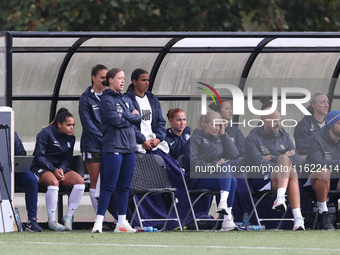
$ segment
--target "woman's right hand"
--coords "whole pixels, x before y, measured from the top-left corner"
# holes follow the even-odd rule
[[[150,140],[146,140],[142,145],[143,149],[147,150],[147,151],[152,149],[152,146]]]
[[[131,112],[133,114],[139,114],[139,113],[136,109]]]
[[[54,170],[54,174],[58,180],[59,181],[64,181],[65,179],[65,178],[64,174],[63,169],[59,168]]]
[[[225,124],[220,124],[219,127],[220,125],[220,130],[219,131],[220,135],[224,135],[225,133]]]

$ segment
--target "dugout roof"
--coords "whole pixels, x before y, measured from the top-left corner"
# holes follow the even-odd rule
[[[164,117],[168,108],[179,107],[185,109],[190,124],[200,111],[199,98],[201,91],[196,89],[198,81],[210,84],[224,83],[236,85],[247,95],[247,87],[254,87],[255,100],[264,95],[271,95],[272,87],[298,87],[305,88],[312,92],[320,91],[328,94],[332,103],[332,109],[340,109],[340,88],[338,79],[340,70],[340,33],[317,32],[297,33],[205,32],[0,32],[0,105],[12,106],[15,112],[15,127],[28,151],[32,150],[36,135],[54,116],[57,109],[63,106],[68,108],[74,115],[77,123],[75,134],[79,143],[81,132],[81,126],[78,115],[78,100],[83,91],[91,84],[90,70],[95,64],[103,64],[109,68],[120,67],[125,71],[127,89],[132,71],[136,68],[142,68],[149,71],[151,80],[149,89],[160,98]],[[302,117],[301,112],[291,109],[288,117],[298,119]],[[246,136],[249,131],[246,127],[243,131]],[[247,112],[249,118],[256,117]]]

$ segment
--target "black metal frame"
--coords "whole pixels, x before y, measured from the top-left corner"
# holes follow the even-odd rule
[[[340,47],[274,47],[266,48],[265,46],[271,41],[278,38],[340,38],[340,33],[336,32],[287,32],[283,33],[279,32],[18,32],[15,31],[11,32],[0,32],[0,36],[6,36],[6,105],[12,107],[12,100],[46,100],[51,101],[50,116],[50,121],[54,118],[56,111],[56,106],[58,101],[75,101],[79,100],[80,95],[68,96],[60,96],[59,93],[62,80],[68,64],[72,57],[75,53],[116,52],[133,53],[137,52],[146,53],[159,53],[153,65],[150,75],[150,83],[149,90],[151,91],[159,69],[163,61],[167,54],[196,53],[252,53],[244,67],[240,81],[239,86],[243,90],[249,73],[256,58],[259,54],[268,53],[293,53],[297,52],[310,53],[319,53],[340,52]],[[63,52],[67,53],[61,66],[56,80],[52,96],[34,96],[24,95],[12,96],[12,74],[13,54],[18,53],[33,53],[35,52],[44,53],[59,52]],[[179,47],[173,48],[174,45],[183,38],[264,38],[256,47]],[[162,47],[138,47],[134,46],[128,47],[81,47],[82,43],[91,38],[169,38],[168,43]],[[21,38],[79,38],[71,47],[13,47],[13,38]],[[328,92],[331,104],[333,99],[340,99],[340,95],[334,95],[335,88],[340,72],[340,59],[334,69]],[[174,101],[179,99],[184,100],[189,100],[193,98],[188,95],[182,96],[160,96],[159,100]]]

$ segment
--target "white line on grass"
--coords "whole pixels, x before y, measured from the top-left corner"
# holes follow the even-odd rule
[[[79,243],[63,243],[41,242],[24,242],[22,243],[31,244],[52,245],[68,245],[89,246],[110,246],[131,247],[137,247],[158,248],[198,248],[203,249],[201,248],[228,249],[248,249],[269,250],[296,250],[317,251],[340,251],[340,248],[300,248],[278,247],[263,247],[241,246],[195,246],[173,245],[155,245],[131,244],[93,244],[83,243],[85,244]]]

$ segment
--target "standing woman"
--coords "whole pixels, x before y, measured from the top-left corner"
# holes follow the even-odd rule
[[[79,116],[82,124],[83,130],[80,143],[80,147],[90,178],[90,184],[89,191],[90,197],[95,213],[97,213],[98,204],[97,199],[95,196],[96,186],[100,170],[100,165],[102,153],[101,154],[102,146],[102,133],[100,129],[101,123],[99,110],[99,106],[103,92],[106,87],[101,83],[106,80],[106,75],[108,70],[106,66],[99,64],[92,68],[91,75],[92,86],[89,86],[79,99]],[[104,230],[109,230],[109,225],[104,224]],[[104,217],[104,223],[106,222]]]
[[[134,107],[132,103],[129,99],[123,97],[121,93],[124,87],[125,79],[124,73],[121,69],[113,68],[107,71],[106,80],[102,83],[109,88],[104,90],[100,105],[101,129],[103,134],[102,147],[102,160],[103,166],[100,173],[101,183],[100,195],[98,203],[97,218],[91,233],[102,232],[102,225],[104,216],[110,202],[111,196],[116,189],[118,201],[117,201],[118,221],[114,232],[136,232],[126,220],[126,214],[128,203],[129,192],[131,188],[131,184],[136,160],[136,153],[137,149],[136,142],[136,138],[133,124],[137,125],[141,122],[141,117],[138,111]]]
[[[167,115],[171,128],[167,129],[166,136],[165,140],[166,140],[169,146],[170,150],[170,154],[173,158],[177,160],[180,156],[184,154],[184,148],[190,137],[191,128],[186,125],[186,117],[185,113],[182,109],[178,108],[173,108],[175,109],[169,109]]]
[[[137,140],[139,152],[143,152],[147,151],[156,150],[159,144],[162,151],[163,149],[165,153],[169,153],[169,149],[166,142],[162,140],[164,140],[166,136],[166,131],[165,126],[166,122],[162,115],[161,108],[157,97],[148,90],[149,82],[149,75],[147,71],[142,69],[135,69],[132,74],[131,77],[132,84],[129,87],[125,95],[132,101],[134,106],[142,116],[142,120],[140,124],[141,125],[137,125],[136,136]]]
[[[128,98],[132,101],[135,108],[141,113],[142,119],[141,123],[136,126],[136,136],[138,151],[142,153],[151,153],[159,155],[163,159],[172,186],[178,190],[174,193],[179,200],[178,211],[181,219],[184,219],[189,208],[188,199],[185,192],[184,183],[177,181],[182,179],[182,174],[177,162],[169,153],[169,148],[168,144],[165,140],[166,134],[166,122],[162,115],[161,107],[157,97],[148,90],[149,86],[149,75],[147,71],[139,68],[133,71],[131,77],[132,82],[124,96],[124,98]],[[145,208],[144,213],[150,217],[150,208],[154,208],[152,217],[156,219],[159,218],[166,217],[167,212],[159,208],[158,204],[161,203],[157,197],[148,198],[150,204]],[[168,223],[167,228],[178,227],[177,223]],[[159,222],[148,222],[154,226],[158,226]],[[164,197],[166,206],[170,204],[166,197]],[[202,209],[203,210],[207,209],[205,203]]]
[[[43,128],[37,136],[36,141],[35,149],[33,154],[34,158],[30,170],[37,176],[39,184],[47,187],[46,198],[46,206],[48,217],[48,226],[50,229],[59,231],[66,230],[72,230],[73,215],[79,204],[84,192],[85,187],[83,178],[76,172],[68,168],[73,158],[73,150],[75,141],[75,137],[73,134],[75,122],[71,113],[65,108],[61,108],[57,113],[56,117],[47,127]],[[68,186],[73,188],[69,197],[69,204],[67,213],[63,218],[64,226],[56,221],[56,209],[58,201],[58,195],[59,185]]]

